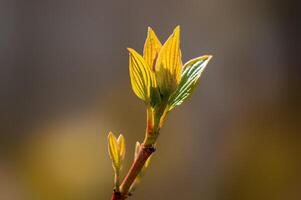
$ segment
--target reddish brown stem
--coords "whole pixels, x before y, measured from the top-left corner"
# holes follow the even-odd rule
[[[112,195],[112,196],[111,200],[124,200],[128,197],[127,196],[120,193],[121,192],[116,192],[114,191]]]
[[[130,187],[141,170],[147,160],[150,156],[155,150],[153,146],[148,146],[142,145],[142,146],[138,155],[136,159],[133,163],[128,173],[124,179],[120,187],[120,191],[122,195],[127,195],[128,191]]]

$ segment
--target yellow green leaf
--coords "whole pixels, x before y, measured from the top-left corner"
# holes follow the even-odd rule
[[[169,110],[173,109],[175,107],[180,105],[189,97],[190,97],[198,82],[201,75],[208,63],[212,57],[213,56],[206,55],[191,60],[187,62],[184,66],[184,69],[180,83],[177,89],[172,95],[169,100]]]
[[[180,43],[180,28],[181,27],[177,26],[174,31],[173,33],[164,44],[161,49],[158,56],[155,67],[157,82],[158,85],[160,89],[160,92],[169,94],[175,91],[179,83],[181,78],[182,66],[181,58]]]
[[[122,134],[120,135],[119,136],[117,140],[119,153],[120,158],[121,162],[124,158],[125,156],[126,147],[125,149],[125,140],[123,135]]]
[[[153,72],[151,70],[148,65],[140,54],[135,51],[134,49],[128,48],[129,54],[129,68],[132,87],[135,94],[141,99],[148,103],[150,102],[150,97],[151,89],[152,87],[156,87],[156,83],[155,81]]]
[[[114,136],[112,132],[110,132],[108,136],[108,147],[110,158],[111,158],[113,167],[115,171],[118,171],[120,167],[120,159],[119,152],[118,148],[119,149],[116,137]]]
[[[148,27],[148,33],[144,46],[144,53],[143,55],[144,59],[148,65],[153,71],[154,69],[155,60],[157,59],[157,57],[159,52],[162,46],[162,45],[155,33],[151,27]]]

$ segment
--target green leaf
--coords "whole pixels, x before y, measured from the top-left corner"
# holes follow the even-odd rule
[[[202,73],[212,56],[208,56],[207,55],[200,57],[191,60],[187,62],[184,66],[183,72],[182,75],[181,80],[177,89],[172,95],[169,100],[169,110],[171,110],[177,106],[181,105],[188,97],[190,97],[194,89],[195,88]]]

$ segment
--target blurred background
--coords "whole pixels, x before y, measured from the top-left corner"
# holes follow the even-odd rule
[[[113,172],[107,152],[106,136],[109,131],[125,135],[127,148],[125,172],[133,158],[135,141],[143,141],[145,124],[145,108],[142,102],[136,98],[131,89],[128,72],[128,54],[125,47],[131,47],[142,52],[148,25],[156,31],[161,41],[165,41],[176,25],[181,25],[181,43],[183,62],[204,54],[213,54],[214,57],[203,74],[200,84],[191,99],[171,113],[162,132],[150,167],[132,199],[147,200],[179,199],[234,200],[297,200],[301,198],[301,77],[301,13],[300,1],[262,0],[174,0],[128,1],[78,0],[1,0],[0,5],[0,145],[0,200],[109,200],[113,185]]]

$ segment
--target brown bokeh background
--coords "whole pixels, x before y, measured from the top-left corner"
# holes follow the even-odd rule
[[[150,168],[132,199],[147,200],[180,199],[232,200],[297,200],[301,198],[301,126],[300,106],[301,64],[300,58],[301,34],[301,7],[299,1],[263,0],[155,0],[149,1],[129,0],[125,1],[79,0],[1,0],[0,7],[0,116],[1,121],[0,146],[0,200],[108,200],[113,186],[113,172],[107,153],[106,138],[108,131],[125,134],[127,148],[125,172],[129,167],[134,151],[134,145],[137,140],[142,141],[144,134],[145,116],[143,103],[136,98],[131,89],[128,74],[128,57],[126,46],[142,51],[148,25],[153,27],[163,42],[177,24],[181,26],[181,44],[184,62],[191,58],[210,52],[214,57],[202,77],[200,85],[190,100],[172,112],[163,129]]]

